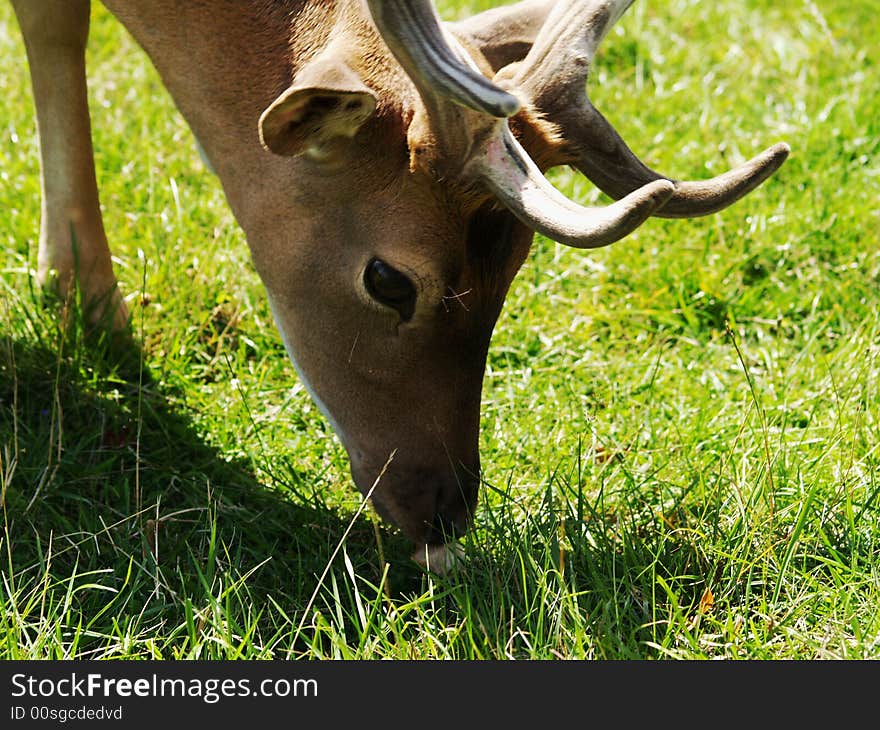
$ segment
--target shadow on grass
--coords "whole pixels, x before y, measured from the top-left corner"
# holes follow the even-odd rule
[[[76,344],[60,350],[27,337],[0,339],[0,442],[5,525],[4,571],[18,613],[30,611],[35,626],[46,609],[70,631],[79,631],[75,655],[129,656],[138,650],[114,648],[114,636],[137,636],[167,657],[199,644],[199,632],[225,632],[299,655],[309,653],[311,639],[295,634],[298,623],[318,609],[329,616],[341,639],[319,638],[319,655],[332,654],[337,641],[359,645],[358,603],[370,594],[414,610],[420,619],[409,624],[396,641],[422,643],[427,635],[458,624],[480,626],[475,634],[448,648],[455,657],[547,656],[553,646],[569,656],[580,640],[599,647],[598,655],[634,658],[645,656],[645,643],[657,640],[656,572],[667,574],[688,610],[699,599],[706,563],[695,545],[652,528],[651,505],[639,496],[623,509],[650,515],[623,531],[585,503],[582,492],[568,494],[567,515],[547,504],[525,521],[504,507],[482,505],[479,527],[469,539],[469,563],[455,575],[434,581],[429,604],[424,604],[427,577],[409,560],[410,543],[383,524],[377,527],[390,568],[383,589],[375,528],[361,514],[344,544],[356,581],[339,554],[319,591],[319,579],[353,518],[322,500],[322,476],[296,472],[258,476],[249,461],[229,458],[208,443],[181,403],[184,398],[155,382],[135,345],[118,348],[111,354]],[[227,657],[230,646],[222,646],[208,656]]]
[[[233,610],[244,627],[269,613],[273,602],[298,621],[353,516],[323,502],[320,478],[289,468],[285,474],[259,477],[247,459],[230,459],[207,443],[176,394],[161,387],[142,364],[141,351],[133,344],[93,350],[78,342],[60,350],[27,338],[0,337],[0,474],[6,528],[2,564],[9,579],[6,591],[22,596],[49,595],[50,603],[68,601],[64,623],[89,627],[78,648],[88,653],[90,643],[104,645],[117,627],[148,626],[165,638],[192,628],[191,610],[236,598],[240,605]],[[361,514],[346,540],[346,550],[358,574],[380,580],[375,532],[368,518]],[[400,536],[379,527],[388,560],[405,563],[407,546]],[[406,572],[410,582],[419,571],[411,565]]]

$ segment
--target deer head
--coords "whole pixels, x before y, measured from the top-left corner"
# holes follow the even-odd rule
[[[679,182],[645,167],[589,100],[585,85],[597,46],[633,0],[530,0],[483,14],[456,26],[444,26],[429,0],[357,0],[339,4],[332,28],[298,61],[293,81],[262,113],[259,128],[264,148],[288,160],[287,180],[248,231],[255,262],[267,288],[276,320],[294,364],[348,452],[354,481],[382,516],[399,526],[420,548],[448,544],[466,530],[475,507],[480,479],[478,440],[481,388],[489,340],[511,282],[527,255],[535,232],[578,249],[606,246],[626,236],[650,216],[700,216],[720,210],[755,188],[782,164],[789,150],[778,143],[740,168],[705,182]],[[541,172],[556,165],[573,165],[618,202],[597,209],[580,206],[556,191]],[[295,206],[294,223],[281,219],[277,211]]]

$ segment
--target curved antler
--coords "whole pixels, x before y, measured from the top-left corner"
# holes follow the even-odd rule
[[[555,3],[525,58],[502,69],[496,74],[494,81],[518,96],[530,114],[541,120],[545,119],[555,125],[561,138],[559,159],[554,164],[572,164],[612,198],[621,198],[649,183],[669,178],[650,169],[633,153],[610,123],[593,106],[586,93],[586,82],[597,47],[610,29],[635,0],[566,0]],[[735,170],[705,181],[685,182],[675,181],[675,193],[656,214],[663,217],[686,217],[706,215],[721,210],[751,191],[778,169],[788,156],[790,149],[785,143],[778,143]]]
[[[528,53],[556,0],[519,0],[519,2],[488,9],[448,25],[449,30],[457,37],[463,39],[471,47],[477,48],[489,64],[494,72],[511,63],[522,60]]]
[[[462,174],[480,181],[525,224],[552,239],[580,248],[593,248],[610,244],[628,234],[662,206],[674,192],[674,184],[665,180],[652,181],[607,208],[585,208],[567,199],[550,184],[510,132],[506,118],[519,110],[519,99],[482,77],[471,59],[454,38],[444,31],[430,0],[365,0],[381,36],[416,86],[427,110],[429,134],[440,140],[440,155],[461,154],[463,159],[454,161]]]
[[[601,208],[586,208],[575,203],[564,196],[550,184],[513,135],[507,125],[503,123],[497,135],[493,135],[469,162],[476,173],[503,204],[530,228],[558,242],[577,248],[597,248],[611,244],[632,232],[673,195],[676,186],[668,180],[653,181],[633,191],[614,204]]]
[[[366,0],[373,20],[383,39],[423,95],[439,94],[465,107],[496,117],[509,117],[519,111],[520,103],[516,97],[494,85],[477,70],[468,56],[451,36],[445,33],[431,2],[427,0]]]

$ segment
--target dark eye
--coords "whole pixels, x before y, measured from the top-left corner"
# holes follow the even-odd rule
[[[414,313],[416,294],[416,290],[411,280],[405,275],[380,259],[373,259],[368,264],[364,273],[364,283],[369,294],[377,301],[382,304],[398,311],[403,321],[409,320]]]

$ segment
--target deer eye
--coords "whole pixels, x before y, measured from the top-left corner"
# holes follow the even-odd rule
[[[403,321],[407,321],[412,317],[415,308],[416,290],[414,284],[407,276],[380,259],[372,259],[368,264],[364,272],[364,281],[367,292],[378,302],[394,309],[399,313]]]

